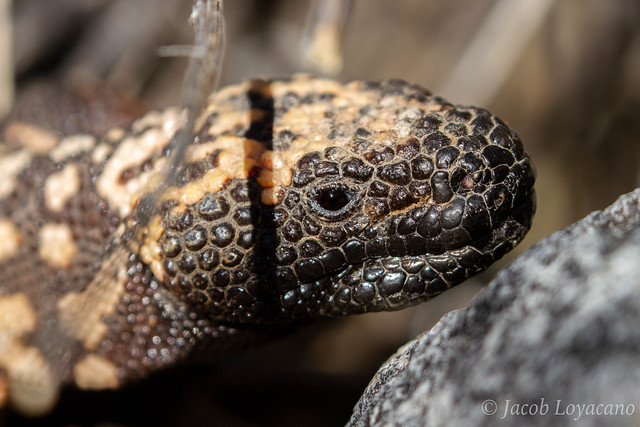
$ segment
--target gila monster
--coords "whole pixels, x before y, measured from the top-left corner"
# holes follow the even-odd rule
[[[299,75],[287,79],[255,80],[225,88],[211,96],[175,178],[162,193],[153,216],[142,226],[136,220],[136,204],[153,188],[166,164],[170,143],[182,122],[178,109],[147,113],[128,129],[114,128],[101,136],[73,135],[56,140],[33,128],[22,129],[21,145],[0,147],[0,400],[28,413],[44,413],[55,403],[60,385],[72,383],[83,389],[110,389],[187,358],[208,358],[265,339],[287,326],[319,317],[398,309],[427,300],[483,270],[515,246],[529,229],[535,208],[534,168],[517,135],[487,110],[453,105],[422,88],[399,80],[342,84],[331,80]]]

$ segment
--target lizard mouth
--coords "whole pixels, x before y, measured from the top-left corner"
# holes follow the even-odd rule
[[[320,309],[326,315],[342,315],[348,313],[399,309],[425,301],[462,282],[469,277],[486,269],[494,262],[502,257],[522,240],[530,228],[536,205],[534,190],[530,189],[509,212],[508,216],[491,228],[473,233],[458,242],[454,239],[446,241],[447,233],[434,240],[423,239],[423,244],[416,244],[416,247],[430,246],[436,252],[427,252],[395,254],[391,251],[376,257],[371,257],[337,270],[315,282],[336,283],[335,292],[327,296]]]
[[[348,241],[339,249],[333,249],[315,258],[301,262],[303,268],[295,269],[301,282],[299,286],[280,295],[280,302],[301,317],[318,311],[323,315],[340,315],[349,313],[399,309],[428,299],[460,283],[469,277],[485,269],[519,243],[529,229],[535,208],[535,192],[531,189],[516,200],[519,204],[511,205],[507,215],[497,223],[489,221],[496,215],[489,215],[486,224],[481,225],[474,222],[476,228],[462,232],[443,229],[435,236],[427,237],[420,235],[420,220],[413,227],[415,232],[402,234],[407,224],[401,226],[399,221],[390,220],[389,230],[395,227],[395,233],[381,238],[373,238],[365,243],[356,240]],[[422,215],[422,220],[430,223],[434,210],[415,211],[415,216]],[[438,217],[442,219],[442,210],[438,210]],[[308,305],[300,304],[300,300],[308,301]]]
[[[380,231],[367,231],[371,236],[367,239],[353,239],[348,241],[339,249],[330,250],[304,264],[301,268],[296,269],[300,279],[305,282],[320,280],[348,267],[361,264],[365,261],[382,258],[399,257],[435,257],[458,251],[471,250],[496,260],[520,242],[530,227],[535,208],[535,191],[531,188],[523,196],[518,198],[505,209],[498,206],[492,211],[484,210],[485,203],[480,196],[471,196],[465,200],[461,198],[453,201],[445,208],[436,205],[418,209],[389,220],[385,226],[379,227]],[[305,268],[314,266],[318,268]]]

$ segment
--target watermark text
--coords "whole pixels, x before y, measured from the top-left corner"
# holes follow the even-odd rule
[[[488,416],[498,416],[501,420],[511,416],[565,416],[577,421],[586,416],[612,416],[617,415],[630,416],[635,413],[635,405],[630,403],[595,402],[570,402],[560,399],[550,400],[541,397],[538,401],[523,403],[514,401],[509,399],[499,402],[489,399],[485,400],[481,405],[481,409],[484,414]]]

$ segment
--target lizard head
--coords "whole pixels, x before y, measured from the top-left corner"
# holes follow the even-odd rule
[[[533,189],[534,173],[529,159],[524,152],[516,134],[484,111],[455,107],[439,113],[431,113],[414,121],[413,131],[420,136],[419,126],[424,123],[435,128],[421,138],[413,134],[398,141],[388,140],[388,145],[381,147],[363,139],[354,144],[356,148],[349,153],[337,147],[306,155],[298,162],[293,181],[300,189],[284,200],[291,218],[282,225],[281,241],[297,246],[298,257],[293,269],[301,286],[285,295],[295,301],[294,308],[304,297],[305,286],[320,302],[319,311],[334,314],[399,309],[428,299],[480,272],[519,243],[529,229],[535,206]],[[486,135],[474,133],[473,119],[493,124]],[[455,126],[463,136],[457,137],[436,129],[446,123]]]
[[[487,110],[454,106],[424,90],[400,81],[329,86],[306,95],[296,93],[296,80],[286,83],[263,82],[236,96],[234,102],[249,102],[255,119],[238,131],[246,140],[238,146],[254,151],[243,176],[228,178],[218,191],[204,192],[195,203],[163,216],[166,231],[161,238],[164,284],[176,294],[222,323],[272,323],[323,316],[399,309],[428,299],[485,269],[521,241],[530,226],[535,208],[534,169],[517,135]],[[219,170],[227,153],[217,150],[206,160]],[[222,94],[215,104],[221,109],[231,96]],[[224,114],[212,114],[211,127],[220,122]],[[214,135],[213,145],[224,138]]]

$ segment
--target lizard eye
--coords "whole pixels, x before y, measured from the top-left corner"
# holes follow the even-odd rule
[[[342,190],[327,189],[329,190],[323,190],[316,196],[315,200],[319,206],[326,210],[334,212],[338,211],[345,207],[350,201],[354,197],[350,194]]]
[[[358,204],[359,197],[357,193],[344,184],[331,183],[317,187],[309,193],[309,205],[312,211],[321,217],[327,220],[332,221],[344,219],[353,213]]]

